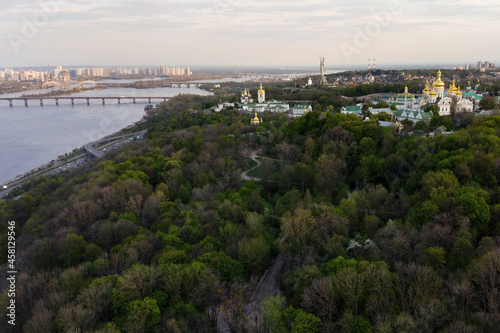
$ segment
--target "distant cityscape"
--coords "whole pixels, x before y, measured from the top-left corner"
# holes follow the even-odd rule
[[[192,73],[190,67],[131,67],[127,68],[121,67],[114,67],[108,68],[104,67],[98,68],[93,67],[69,68],[64,68],[58,65],[55,69],[47,71],[28,69],[30,70],[18,70],[7,68],[4,70],[0,70],[0,81],[7,81],[18,82],[23,81],[36,82],[63,81],[63,82],[81,78],[90,78],[116,76],[155,76],[159,77],[180,76],[190,76]]]
[[[475,68],[471,63],[466,63],[464,67],[465,68],[459,67],[454,68],[457,69],[463,69],[468,70],[475,69],[479,70],[484,71],[487,69],[494,69],[495,67],[495,62],[491,63],[488,61],[479,61],[478,60],[477,65]]]

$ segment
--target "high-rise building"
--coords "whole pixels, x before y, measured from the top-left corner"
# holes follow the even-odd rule
[[[70,75],[70,71],[68,70],[63,70],[61,73],[62,79],[64,82],[69,81],[71,80]]]
[[[59,65],[59,67],[58,65],[54,71],[55,78],[56,77],[58,77],[60,72],[61,72],[63,68],[61,68],[63,67]]]

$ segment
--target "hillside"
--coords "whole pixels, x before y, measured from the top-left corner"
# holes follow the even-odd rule
[[[16,221],[16,327],[1,320],[0,332],[216,332],[221,320],[234,332],[496,332],[500,323],[500,116],[473,117],[451,134],[429,137],[396,133],[374,121],[362,121],[354,116],[315,111],[293,120],[282,114],[263,114],[264,121],[259,127],[250,125],[250,116],[233,109],[215,113],[205,110],[214,104],[214,98],[184,95],[175,98],[150,111],[140,129],[148,129],[148,140],[127,145],[71,173],[52,176],[32,182],[20,197],[0,204],[0,237],[1,272],[8,272],[8,221]],[[280,294],[266,297],[250,317],[249,303],[263,274],[277,261],[281,271],[273,271]],[[10,301],[7,281],[2,278],[0,303],[3,318]],[[250,168],[259,181],[242,180],[241,174]],[[433,123],[439,125],[449,120],[437,116]],[[260,165],[250,158],[258,153]]]

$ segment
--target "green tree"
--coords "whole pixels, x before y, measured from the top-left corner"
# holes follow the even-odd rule
[[[499,107],[498,100],[493,96],[485,96],[480,100],[479,105],[480,109],[485,110],[497,110]]]
[[[487,232],[488,230],[488,224],[490,220],[490,208],[486,201],[488,195],[485,191],[476,189],[471,187],[460,187],[454,194],[456,200],[459,205],[463,207],[465,215],[470,219],[472,234],[476,237]]]
[[[362,155],[366,155],[366,156],[374,154],[376,151],[376,144],[374,140],[372,138],[368,137],[363,137],[359,143],[359,150]]]
[[[442,267],[446,264],[446,256],[444,248],[443,248],[439,246],[434,246],[436,247],[429,247],[425,249],[423,259],[425,263],[426,264],[436,269],[438,269]]]
[[[347,168],[345,161],[333,154],[322,154],[315,163],[316,185],[319,189],[329,197],[333,199],[337,197],[340,187],[344,186],[345,182],[345,175]]]
[[[428,222],[430,222],[435,215],[439,213],[439,208],[436,203],[430,200],[427,200],[422,202],[418,202],[410,211],[407,216],[408,220],[417,227],[421,227]]]
[[[282,241],[283,247],[294,253],[301,255],[304,246],[308,244],[314,231],[314,229],[317,223],[310,210],[299,208],[293,211],[293,214],[290,212],[285,213],[281,219],[281,223]]]
[[[152,299],[147,297],[142,300],[138,300],[134,301],[129,304],[127,313],[127,317],[123,326],[124,332],[132,332],[136,333],[143,332],[156,332],[158,327],[161,320],[161,313],[159,308],[155,299]]]
[[[264,298],[260,312],[262,320],[262,333],[284,333],[288,332],[284,318],[282,312],[284,310],[286,302],[285,297],[277,295],[279,296],[269,296]]]
[[[87,247],[87,243],[85,241],[83,237],[75,234],[67,234],[66,236],[61,238],[58,243],[59,253],[60,260],[65,263],[66,268],[76,264],[80,262],[85,251]]]
[[[462,236],[455,241],[449,255],[449,265],[451,269],[455,270],[460,269],[464,269],[473,262],[473,258],[474,248],[469,239],[471,238],[470,233],[469,236]]]
[[[423,111],[426,112],[432,112],[434,116],[435,115],[438,115],[439,111],[439,106],[436,104],[431,104],[423,107]]]
[[[307,265],[299,268],[285,278],[285,288],[287,299],[289,299],[291,304],[297,307],[300,303],[303,290],[311,285],[313,281],[321,277],[321,273],[318,267],[311,265]]]
[[[348,268],[355,268],[359,262],[354,259],[345,259],[344,257],[340,256],[328,262],[324,267],[326,273],[330,275],[335,275],[339,273],[341,271]]]
[[[430,127],[428,123],[424,121],[418,121],[415,125],[414,130],[416,131],[420,131],[424,133],[428,133],[430,131]]]
[[[342,328],[342,332],[349,333],[372,333],[372,326],[370,321],[361,316],[355,316],[347,311],[338,322]]]
[[[283,311],[284,316],[290,320],[291,320],[291,333],[319,333],[320,331],[321,320],[317,317],[311,314],[307,313],[300,309],[295,309],[291,306]]]
[[[373,106],[375,108],[389,108],[389,105],[386,101],[382,100],[381,100],[377,102],[378,103]]]
[[[269,264],[270,254],[270,247],[267,243],[263,236],[255,238],[253,238],[247,241],[242,241],[238,242],[238,256],[241,261],[249,274],[253,274],[258,275],[262,274]]]

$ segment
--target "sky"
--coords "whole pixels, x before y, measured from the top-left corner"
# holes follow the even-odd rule
[[[319,66],[319,56],[324,57],[327,69],[343,66],[367,65],[368,58],[376,59],[377,67],[386,67],[392,64],[415,64],[420,65],[445,63],[463,67],[466,62],[475,64],[479,61],[500,61],[500,34],[497,29],[500,15],[500,2],[491,0],[464,1],[430,0],[411,1],[405,0],[310,0],[306,1],[274,0],[258,1],[244,0],[0,0],[0,67],[19,67],[55,65],[122,66],[144,65],[161,66]]]

